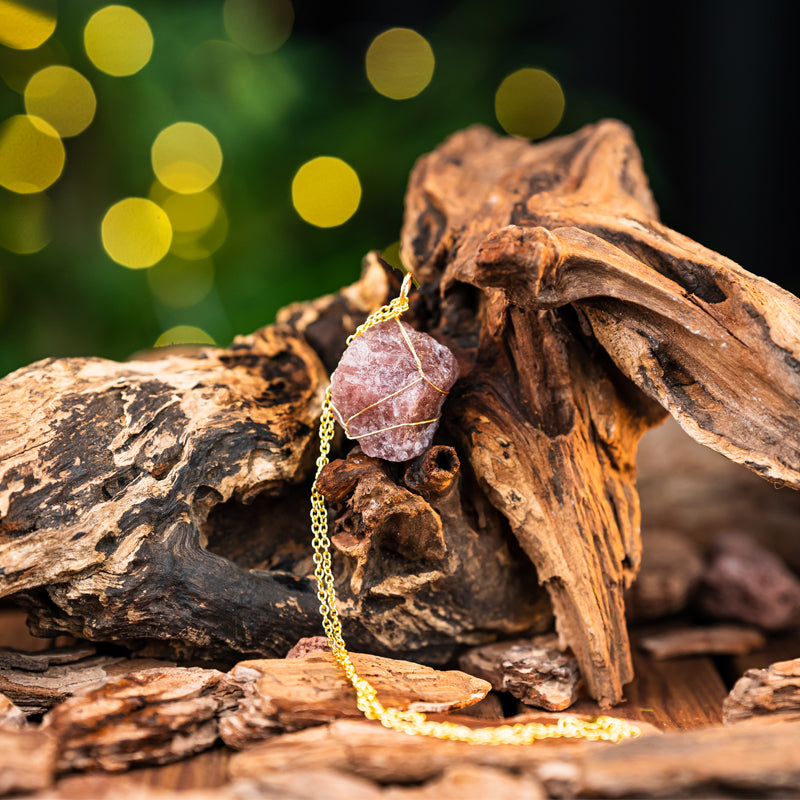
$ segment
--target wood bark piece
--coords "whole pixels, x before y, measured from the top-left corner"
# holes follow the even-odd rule
[[[704,564],[700,548],[685,536],[670,530],[648,530],[644,528],[642,537],[643,553],[641,567],[635,583],[626,593],[625,601],[628,620],[648,620],[676,614],[685,609],[693,595],[703,572]],[[663,479],[670,480],[666,474]]]
[[[0,667],[0,689],[28,714],[40,714],[81,690],[102,685],[110,678],[145,669],[174,666],[170,662],[105,655],[84,657],[87,653],[95,652],[93,648],[65,648],[61,651],[45,651],[44,655],[35,654],[5,653],[3,657],[6,663],[26,664],[25,668]]]
[[[95,689],[85,690],[59,704],[44,717],[42,729],[56,738],[59,744],[58,770],[63,771],[99,768],[110,771],[118,771],[136,764],[169,763],[210,747],[218,737],[217,715],[234,707],[241,692],[235,682],[217,670],[177,667],[134,672]]]
[[[728,532],[717,539],[708,566],[703,575],[699,604],[704,613],[714,618],[733,619],[769,630],[800,628],[800,581],[776,554],[766,549],[745,533]]]
[[[229,746],[238,748],[283,732],[326,723],[339,718],[362,718],[362,712],[357,708],[355,692],[331,653],[314,653],[298,659],[244,661],[235,666],[228,675],[242,686],[245,691],[237,710],[220,721],[220,735]],[[352,652],[351,657],[358,674],[374,686],[382,703],[387,706],[424,712],[442,712],[475,704],[484,698],[492,686],[487,682],[455,670],[439,671],[419,664]]]
[[[577,700],[580,676],[576,659],[569,653],[563,652],[558,645],[558,638],[554,635],[545,635],[523,640],[513,640],[475,648],[459,657],[459,664],[464,671],[489,681],[495,690],[508,692],[526,704],[552,711],[565,710]]]
[[[27,724],[27,720],[23,711],[19,708],[5,695],[0,693],[0,730],[15,730],[23,728]]]
[[[757,717],[763,717],[800,720],[800,658],[775,663],[764,669],[750,669],[737,681],[723,705],[723,718],[726,725]]]
[[[643,636],[638,639],[639,645],[655,659],[660,660],[696,655],[736,655],[756,650],[764,646],[765,638],[761,632],[753,628],[735,625],[717,625],[713,626],[679,628],[662,633]]]
[[[27,793],[47,788],[53,782],[56,764],[56,741],[38,730],[0,730],[0,797],[9,793]]]
[[[716,797],[721,789],[746,790],[757,792],[790,791],[800,788],[800,753],[796,745],[800,735],[800,723],[790,722],[778,727],[742,726],[741,735],[731,738],[730,730],[721,726],[640,738],[613,745],[590,743],[557,744],[540,742],[528,747],[500,746],[473,746],[455,742],[408,737],[366,722],[340,721],[325,727],[290,734],[238,753],[229,761],[232,777],[258,777],[290,761],[295,771],[334,768],[384,783],[399,782],[412,783],[433,780],[452,765],[492,767],[519,774],[523,770],[542,782],[551,796],[625,797],[672,796],[691,790],[712,791]]]

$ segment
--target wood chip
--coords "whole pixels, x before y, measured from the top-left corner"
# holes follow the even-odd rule
[[[731,619],[758,626],[767,630],[779,630],[797,627],[800,622],[800,581],[777,554],[765,548],[746,533],[728,533],[717,539],[710,563],[703,576],[700,597],[700,606],[704,613],[715,618]]]
[[[362,715],[356,705],[354,691],[331,654],[322,652],[295,659],[256,660],[240,662],[228,674],[243,687],[244,693],[237,710],[220,721],[220,735],[229,746],[239,748],[285,731],[292,731],[342,718],[360,719]],[[354,653],[350,656],[359,675],[373,684],[383,705],[425,712],[443,712],[471,705],[483,699],[491,687],[489,683],[457,671],[440,671],[416,663]]]
[[[170,662],[105,655],[84,657],[86,653],[93,653],[94,649],[80,647],[42,653],[17,653],[5,650],[4,661],[8,664],[15,663],[21,666],[0,668],[0,690],[28,714],[40,714],[82,689],[100,686],[109,678],[144,669],[173,666]]]
[[[509,692],[526,704],[552,711],[565,710],[577,700],[580,677],[577,661],[571,653],[565,653],[559,648],[557,635],[549,634],[527,639],[521,639],[474,648],[460,657],[459,664],[464,671],[489,681],[495,690]]]
[[[97,768],[113,771],[122,770],[133,764],[159,764],[177,760],[210,747],[217,738],[217,716],[235,705],[241,690],[227,675],[216,670],[175,667],[140,671],[109,681],[99,688],[82,690],[56,707],[44,717],[42,728],[58,739],[60,752],[58,767],[60,771]]]
[[[800,658],[775,663],[764,669],[750,669],[737,681],[723,705],[723,719],[726,724],[738,722],[756,717],[766,716],[790,719],[800,719]]]
[[[307,770],[336,769],[383,783],[421,783],[436,779],[451,767],[491,767],[509,774],[529,773],[544,784],[550,796],[662,797],[703,790],[717,796],[719,787],[765,794],[800,790],[800,722],[788,722],[779,726],[743,726],[739,736],[732,737],[728,728],[719,726],[630,740],[614,745],[585,742],[540,742],[530,747],[500,746],[477,746],[399,734],[368,722],[342,720],[326,726],[286,735],[236,754],[230,760],[230,774],[237,778],[256,778],[291,763],[293,771],[304,775]]]
[[[763,647],[765,643],[764,635],[754,628],[732,625],[717,625],[715,626],[681,628],[662,633],[645,636],[638,639],[639,646],[656,659],[661,660],[694,655],[714,654],[727,655],[743,654]]]
[[[34,730],[22,730],[14,731],[0,729],[0,795],[15,792],[29,792],[43,789],[51,785],[54,775],[56,760],[56,741],[44,733]]]
[[[25,727],[27,722],[24,712],[19,708],[4,694],[0,694],[0,730],[16,730]]]

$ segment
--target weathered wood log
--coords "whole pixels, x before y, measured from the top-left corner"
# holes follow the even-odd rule
[[[750,669],[735,684],[723,705],[723,719],[726,724],[736,723],[757,717],[768,717],[772,719],[800,719],[800,657],[792,660],[775,663],[764,669]]]
[[[676,628],[667,632],[642,636],[638,640],[639,646],[657,660],[661,660],[696,655],[735,655],[750,652],[764,646],[765,640],[763,634],[756,629],[737,625],[718,625],[714,626]]]
[[[471,649],[459,657],[459,665],[467,672],[490,682],[494,690],[507,691],[525,704],[552,711],[563,711],[577,700],[580,681],[577,661],[572,654],[563,652],[558,645],[558,638],[554,635],[543,635],[529,639],[508,641]]]
[[[105,655],[94,656],[94,647],[79,646],[28,654],[11,651],[0,652],[0,689],[27,714],[40,714],[81,690],[102,685],[110,678],[145,669],[175,666],[171,663],[147,659]]]
[[[122,770],[132,765],[169,763],[210,747],[218,737],[218,715],[235,706],[241,691],[235,682],[217,670],[175,667],[134,672],[107,682],[99,688],[81,691],[54,708],[43,718],[42,729],[59,741],[58,770],[63,771],[99,768],[110,771]]]
[[[800,391],[800,305],[795,298],[659,224],[638,153],[628,128],[610,120],[537,146],[497,136],[481,126],[456,134],[416,165],[409,184],[402,246],[405,260],[422,282],[407,319],[454,349],[463,375],[446,404],[438,443],[455,449],[461,472],[444,491],[398,468],[370,469],[354,482],[344,479],[359,457],[354,450],[325,477],[339,504],[334,527],[335,558],[346,636],[355,648],[443,660],[460,644],[477,644],[535,627],[544,621],[536,579],[547,587],[563,642],[574,650],[590,692],[606,706],[619,700],[632,673],[622,597],[640,565],[639,508],[634,482],[636,442],[668,409],[695,438],[773,480],[800,487],[800,435],[794,422]],[[39,633],[62,631],[185,655],[222,658],[283,654],[298,637],[318,632],[304,505],[315,440],[313,429],[326,379],[356,324],[397,289],[372,259],[362,283],[338,295],[286,310],[280,325],[236,341],[230,349],[119,365],[96,360],[50,361],[20,371],[0,382],[0,592],[27,604]],[[371,482],[379,499],[400,502],[400,539],[390,535],[394,508],[367,509],[362,481]]]
[[[49,736],[37,730],[0,730],[0,796],[10,793],[27,793],[47,788],[53,783],[56,764],[56,741]]]
[[[796,746],[800,732],[800,723],[787,723],[778,727],[742,726],[739,736],[732,740],[729,729],[719,726],[692,731],[644,737],[611,746],[583,743],[561,744],[542,742],[530,747],[498,746],[473,746],[452,742],[404,736],[366,722],[340,721],[327,726],[287,735],[236,754],[230,761],[230,771],[233,777],[256,777],[277,769],[289,761],[297,772],[331,767],[383,783],[411,783],[433,780],[453,764],[489,766],[517,773],[524,770],[542,782],[551,796],[585,796],[620,797],[673,796],[695,788],[717,793],[725,788],[765,792],[800,789],[800,752]]]
[[[242,687],[244,693],[235,711],[220,721],[220,736],[230,747],[240,748],[281,733],[323,724],[341,718],[362,718],[362,712],[357,708],[355,692],[330,653],[314,653],[299,659],[252,660],[238,663],[228,675]],[[474,704],[484,698],[491,687],[487,682],[455,670],[441,671],[413,663],[352,652],[351,657],[358,674],[372,684],[385,705],[424,712],[442,712]]]
[[[800,627],[800,581],[777,555],[757,543],[751,536],[738,532],[729,532],[718,537],[713,548],[709,565],[703,574],[699,600],[699,608],[709,617],[736,620],[772,631]]]

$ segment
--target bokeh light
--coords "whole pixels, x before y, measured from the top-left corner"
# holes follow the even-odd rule
[[[149,62],[153,49],[153,36],[149,25],[144,17],[132,8],[121,5],[109,5],[97,11],[91,16],[84,29],[84,45],[88,57],[99,70],[116,77],[130,76],[140,70]]]
[[[359,205],[361,196],[361,186],[356,171],[340,158],[322,156],[313,159],[302,165],[295,175],[292,185],[292,198],[295,209],[304,220],[316,226],[326,228],[340,225],[347,221],[356,211]]]
[[[216,344],[213,338],[201,328],[188,325],[178,325],[162,333],[155,342],[154,347],[174,346],[175,345]]]
[[[558,81],[543,69],[523,68],[506,77],[499,86],[495,98],[495,111],[498,122],[508,134],[530,139],[538,139],[547,136],[560,122],[564,112],[565,102],[563,91]]]
[[[57,6],[56,0],[0,0],[0,45],[22,50],[34,49],[40,46],[51,36],[55,29],[57,18],[56,14]]]
[[[156,176],[163,185],[175,192],[187,194],[202,192],[217,180],[222,164],[222,153],[218,140],[209,130],[199,124],[187,122],[178,122],[166,128],[159,133],[152,147],[151,155],[153,168]]]
[[[253,54],[260,55],[276,51],[289,37],[294,21],[294,13],[291,0],[226,0],[223,9],[223,18],[226,31],[231,41]]]
[[[220,206],[213,223],[207,230],[201,231],[178,232],[174,233],[171,249],[171,253],[185,260],[191,260],[206,259],[215,253],[225,242],[228,234],[229,227],[228,218],[224,208]]]
[[[43,191],[55,182],[62,172],[65,160],[65,150],[56,130],[44,120],[27,115],[15,115],[0,125],[0,185],[14,192],[25,194]]]
[[[220,209],[220,202],[216,193],[209,190],[193,194],[182,194],[174,192],[170,193],[159,203],[169,216],[174,233],[189,233],[200,234],[208,230],[216,219]]]
[[[17,254],[32,254],[40,251],[50,242],[52,235],[50,224],[50,212],[51,204],[47,196],[41,193],[24,195],[0,193],[0,247]]]
[[[96,108],[96,97],[89,81],[77,71],[69,67],[55,65],[46,67],[32,76],[25,89],[24,96],[26,109],[30,115],[40,117],[53,126],[61,137],[75,136],[85,130],[93,120]]]
[[[195,305],[203,300],[211,290],[214,280],[214,269],[213,262],[210,258],[188,261],[169,256],[147,271],[147,280],[153,294],[163,305],[173,308],[185,308]]]
[[[433,51],[427,40],[414,30],[403,28],[393,28],[382,33],[373,40],[366,53],[366,71],[368,79],[377,92],[395,100],[412,98],[423,91],[432,79],[435,62]]]
[[[154,202],[144,198],[130,197],[118,202],[108,210],[102,222],[101,231],[103,246],[110,257],[119,264],[134,269],[151,267],[163,258],[169,250],[172,239],[172,229],[166,212]]]

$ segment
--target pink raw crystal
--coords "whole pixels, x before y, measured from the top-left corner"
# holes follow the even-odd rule
[[[440,410],[447,393],[459,376],[457,361],[450,350],[426,334],[417,332],[397,319],[391,319],[375,326],[354,339],[345,352],[332,377],[331,392],[335,416],[350,438],[357,439],[365,454],[393,461],[405,461],[423,453],[430,445],[437,427]]]

